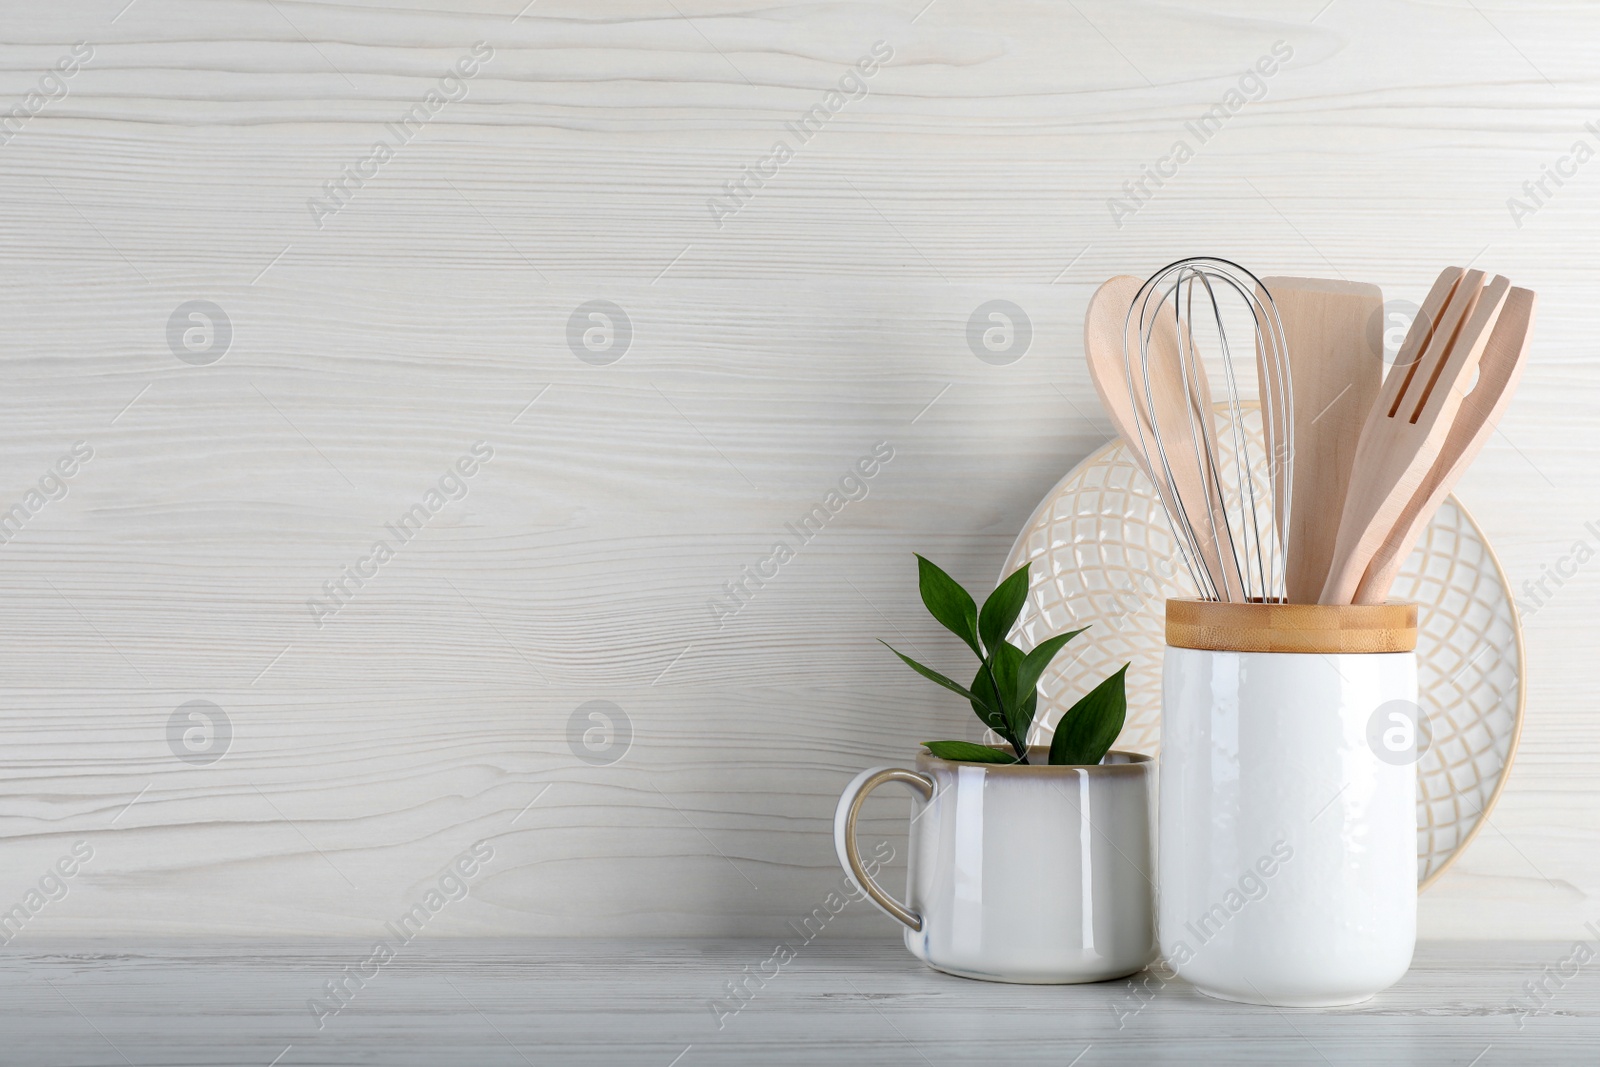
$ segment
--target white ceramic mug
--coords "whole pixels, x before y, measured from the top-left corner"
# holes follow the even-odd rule
[[[1417,887],[1415,760],[1418,721],[1414,605],[1341,606],[1168,602],[1160,755],[1160,944],[1167,965],[1204,994],[1233,1001],[1303,1007],[1358,1003],[1396,982],[1410,966],[1414,946]]]
[[[1022,983],[1072,983],[1111,979],[1136,972],[1154,960],[1151,799],[1154,764],[1148,755],[1112,751],[1098,767],[1049,766],[1047,748],[1032,749],[1029,765],[956,763],[920,753],[916,770],[880,766],[862,772],[844,789],[835,816],[835,842],[840,862],[857,887],[883,911],[903,923],[906,946],[915,956],[937,969],[963,977]],[[906,783],[917,795],[911,818],[907,901],[903,904],[886,894],[864,869],[856,844],[855,825],[862,802],[874,788],[890,782]]]

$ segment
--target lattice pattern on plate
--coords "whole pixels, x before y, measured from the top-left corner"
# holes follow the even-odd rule
[[[1196,593],[1155,492],[1124,444],[1115,441],[1084,460],[1046,496],[1018,537],[1002,573],[1033,563],[1030,598],[1019,626],[1018,642],[1027,649],[1047,635],[1093,622],[1090,632],[1072,643],[1041,681],[1040,721],[1051,726],[1084,691],[1129,660],[1128,718],[1117,747],[1155,754],[1159,744],[1160,679],[1164,644],[1164,600]],[[1521,642],[1510,588],[1483,534],[1453,496],[1440,509],[1395,582],[1390,596],[1422,604],[1418,645],[1419,697],[1432,729],[1432,743],[1418,765],[1419,881],[1426,887],[1471,839],[1496,799],[1517,746],[1524,694]],[[1246,428],[1260,434],[1259,412],[1246,412]]]

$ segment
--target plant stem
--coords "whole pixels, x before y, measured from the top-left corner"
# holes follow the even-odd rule
[[[982,666],[988,677],[996,699],[999,704],[1002,723],[1009,724],[1009,718],[1006,712],[1006,701],[993,670],[992,656],[984,656],[981,661]],[[1024,735],[1023,743],[1019,744],[1017,738],[1008,731],[1001,734],[1011,746],[1020,764],[1028,765],[1027,748]]]

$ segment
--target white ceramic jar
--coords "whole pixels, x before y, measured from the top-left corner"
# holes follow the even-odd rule
[[[1207,995],[1230,1000],[1284,1006],[1327,1006],[1360,1002],[1396,982],[1410,966],[1415,938],[1417,875],[1415,762],[1419,729],[1426,728],[1416,703],[1415,605],[1329,606],[1168,601],[1160,756],[1159,925],[1161,955],[1177,973]]]
[[[1155,958],[1152,825],[1153,763],[1148,755],[1112,751],[1094,767],[1048,766],[1048,749],[1032,749],[1029,766],[950,762],[923,752],[914,770],[879,766],[862,772],[845,789],[836,811],[835,840],[840,862],[860,890],[881,909],[905,925],[905,944],[915,956],[937,969],[965,977],[1019,983],[1075,983],[1122,977],[1142,969]],[[863,868],[854,829],[862,801],[875,788],[890,781],[910,785],[917,797],[911,817],[907,902],[902,904],[886,894]]]

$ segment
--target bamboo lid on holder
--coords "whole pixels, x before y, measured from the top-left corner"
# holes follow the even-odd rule
[[[1371,605],[1330,605],[1270,603],[1232,603],[1183,599],[1166,600],[1166,642],[1169,646],[1207,650],[1247,652],[1342,653],[1386,653],[1415,651],[1417,636],[1417,605],[1409,603],[1387,603]]]

